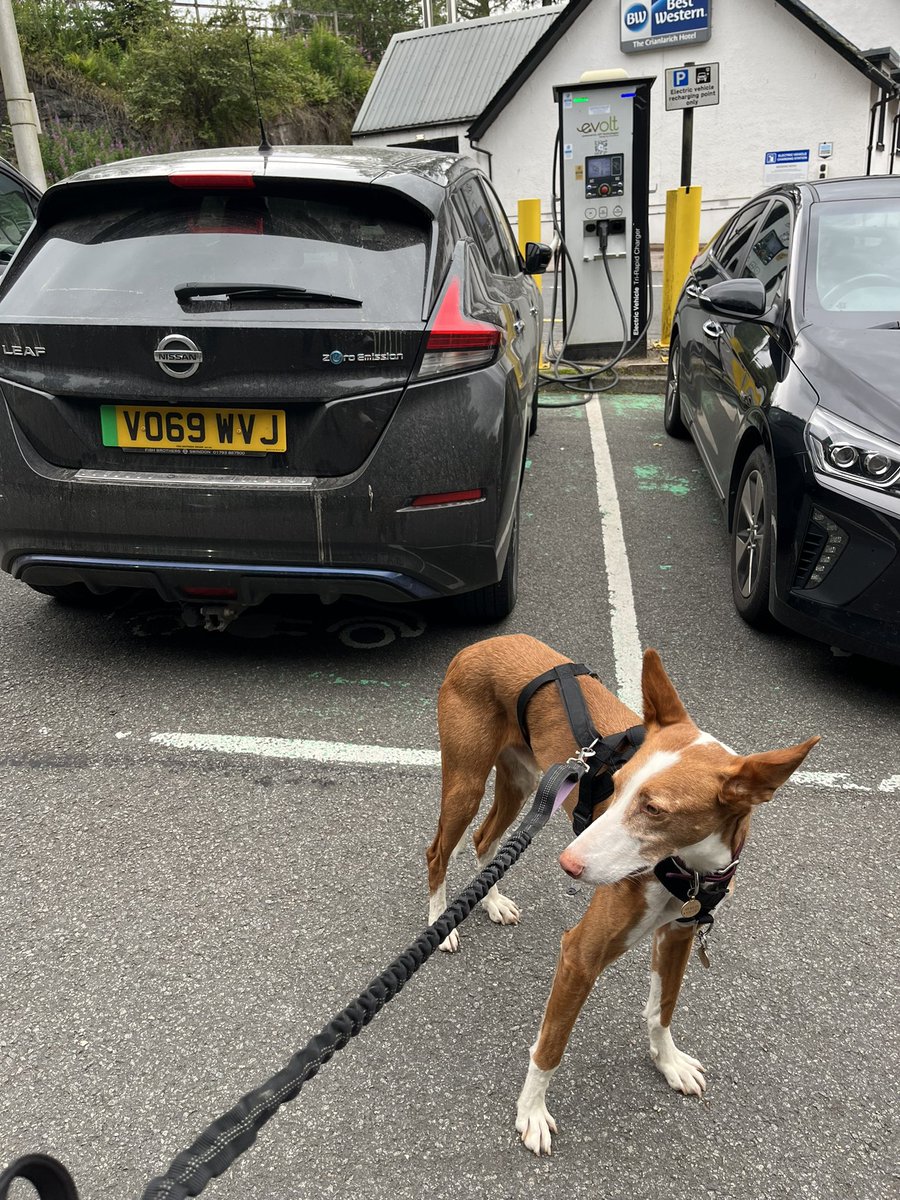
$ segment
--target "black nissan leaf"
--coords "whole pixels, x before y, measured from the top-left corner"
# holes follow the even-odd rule
[[[27,586],[65,601],[81,604],[126,587],[152,589],[169,602],[208,609],[214,627],[271,595],[308,593],[329,601],[345,595],[390,602],[449,596],[464,617],[492,622],[509,614],[516,600],[519,495],[537,382],[541,303],[533,275],[545,268],[550,250],[535,243],[523,261],[497,198],[476,165],[462,157],[404,150],[281,147],[271,151],[221,150],[130,160],[80,173],[43,194],[34,224],[0,282],[0,565]]]
[[[900,177],[883,176],[790,185],[767,191],[740,210],[694,262],[677,306],[672,329],[664,421],[671,436],[692,436],[726,513],[730,539],[731,581],[735,606],[748,623],[761,626],[771,619],[842,649],[900,663]]]

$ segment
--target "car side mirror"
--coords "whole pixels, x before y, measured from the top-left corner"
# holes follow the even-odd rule
[[[535,275],[544,273],[549,265],[552,258],[552,250],[549,245],[537,242],[528,242],[525,247],[524,268],[526,274]]]
[[[765,286],[759,279],[751,278],[725,280],[708,286],[698,297],[701,307],[726,316],[737,316],[752,320],[762,318],[768,310]]]

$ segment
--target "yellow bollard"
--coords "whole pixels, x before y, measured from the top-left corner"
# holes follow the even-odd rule
[[[531,242],[541,242],[541,222],[540,209],[541,203],[539,199],[520,199],[517,206],[518,222],[518,243],[521,254],[524,258],[526,243]],[[543,342],[544,334],[542,329],[539,333],[539,370],[548,369],[550,364],[545,359]],[[539,290],[542,291],[542,277],[538,275],[534,277]]]
[[[700,187],[670,189],[666,195],[666,212],[663,266],[661,327],[660,345],[669,347],[672,323],[678,299],[692,262],[699,249],[699,235],[702,191]]]
[[[541,222],[540,209],[541,203],[539,199],[520,199],[518,203],[518,246],[524,259],[526,243],[531,242],[541,242]],[[542,280],[540,274],[534,278],[538,287],[542,289]]]

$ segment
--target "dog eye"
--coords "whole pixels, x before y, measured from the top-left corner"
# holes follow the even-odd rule
[[[661,815],[663,810],[655,803],[647,801],[642,806],[645,813],[652,816]]]

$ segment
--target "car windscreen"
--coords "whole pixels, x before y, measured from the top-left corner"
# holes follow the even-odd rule
[[[855,200],[819,202],[811,207],[804,301],[805,315],[815,323],[837,328],[867,328],[900,318],[900,203],[895,199]]]
[[[74,199],[73,210],[41,233],[22,267],[0,294],[0,313],[8,319],[178,323],[188,315],[202,315],[204,321],[234,322],[238,313],[250,321],[297,323],[329,321],[388,324],[421,321],[430,231],[428,218],[399,197],[372,188],[279,181],[276,187],[215,190],[177,188],[165,181],[154,181],[137,196],[134,189],[110,187]],[[184,299],[185,284],[247,290],[233,299],[200,297]],[[328,305],[328,296],[359,303]]]

